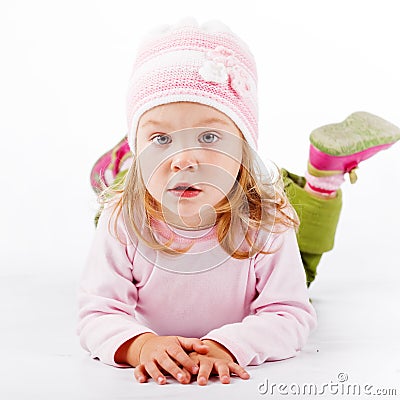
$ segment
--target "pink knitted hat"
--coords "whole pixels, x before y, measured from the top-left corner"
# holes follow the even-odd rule
[[[257,73],[254,58],[246,44],[225,25],[218,21],[210,21],[200,26],[194,19],[188,18],[173,26],[163,26],[147,37],[139,48],[130,78],[127,99],[128,140],[130,148],[134,151],[138,120],[144,112],[158,105],[182,101],[195,102],[211,106],[227,115],[237,125],[252,148],[257,150],[258,127],[257,87]]]

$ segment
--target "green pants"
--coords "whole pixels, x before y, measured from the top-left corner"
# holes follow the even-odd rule
[[[342,205],[342,192],[339,190],[336,198],[330,199],[321,199],[313,196],[304,190],[305,178],[293,174],[282,168],[282,172],[284,183],[284,187],[287,197],[299,216],[300,222],[300,226],[297,234],[297,238],[300,250],[302,260],[306,274],[308,287],[315,278],[317,267],[323,254],[333,248],[336,229]],[[121,180],[127,171],[120,171],[116,178]],[[95,217],[95,226],[101,213],[101,208]]]
[[[306,182],[305,178],[291,173],[284,169],[282,169],[285,191],[288,198],[298,215],[300,220],[300,226],[297,234],[297,238],[307,278],[308,287],[315,278],[317,267],[323,254],[333,248],[335,235],[342,205],[342,194],[341,190],[337,190],[337,197],[330,199],[320,199],[310,194],[303,189]]]

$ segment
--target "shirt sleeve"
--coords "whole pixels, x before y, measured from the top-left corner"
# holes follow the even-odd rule
[[[117,218],[117,225],[118,239],[114,232],[114,225],[115,219],[112,215],[112,207],[108,206],[103,211],[99,219],[87,261],[81,277],[78,292],[78,323],[77,332],[80,338],[81,346],[90,353],[93,358],[97,358],[106,364],[121,367],[128,365],[115,363],[114,356],[119,347],[129,339],[146,332],[154,332],[150,329],[140,324],[135,318],[134,312],[137,302],[137,290],[133,277],[133,269],[132,260],[135,247],[123,224],[122,218]]]
[[[258,365],[266,361],[273,361],[294,357],[304,345],[310,333],[316,326],[316,313],[309,300],[304,269],[301,258],[294,229],[289,227],[285,232],[277,234],[270,242],[272,254],[257,254],[254,259],[254,266],[256,277],[256,289],[257,295],[251,303],[251,313],[240,322],[225,325],[211,331],[201,339],[212,339],[226,347],[236,358],[237,362],[242,366],[253,365]]]

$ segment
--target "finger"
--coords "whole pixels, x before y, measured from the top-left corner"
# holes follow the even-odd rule
[[[220,378],[221,383],[225,384],[229,384],[230,382],[230,370],[228,364],[225,362],[217,362],[213,365],[215,365],[215,369]]]
[[[155,362],[152,361],[145,364],[145,368],[147,372],[153,379],[156,383],[161,384],[165,384],[166,382],[166,378],[161,372]]]
[[[175,379],[181,383],[189,383],[190,379],[184,371],[180,368],[178,366],[166,353],[165,354],[161,356],[157,359],[157,363],[168,373],[174,377]]]
[[[196,352],[191,352],[190,354],[189,352],[189,357],[192,359],[195,364],[197,368],[197,371],[193,373],[193,372],[189,370],[189,371],[185,368],[183,366],[183,370],[188,372],[190,376],[190,380],[192,380],[192,378],[196,376],[199,371],[199,365],[200,363],[199,358],[199,354]]]
[[[195,351],[199,353],[200,354],[206,354],[209,352],[210,348],[199,339],[195,338],[189,338],[178,336],[177,335],[178,340],[185,351]]]
[[[193,350],[200,354],[205,355],[210,351],[210,347],[207,345],[203,343],[199,344],[200,343],[194,343],[193,346]]]
[[[190,371],[194,374],[196,374],[197,373],[199,369],[197,365],[189,356],[184,350],[182,350],[184,349],[177,344],[175,345],[171,345],[166,348],[166,352],[171,358],[175,360],[181,365],[189,371]]]
[[[205,358],[199,358],[200,360],[200,367],[197,379],[198,384],[203,386],[207,384],[208,380],[213,368],[213,364],[212,361],[211,361],[204,357]]]
[[[143,383],[147,382],[147,378],[148,376],[146,372],[145,368],[143,364],[141,364],[134,368],[134,375],[136,379],[139,383]]]
[[[246,380],[250,378],[250,376],[246,370],[238,364],[232,362],[228,364],[230,371],[234,373],[241,378]]]
[[[192,376],[192,373],[189,371],[185,369],[187,368],[182,368],[182,369],[184,373],[185,378],[188,382],[189,383],[191,382],[193,374]]]

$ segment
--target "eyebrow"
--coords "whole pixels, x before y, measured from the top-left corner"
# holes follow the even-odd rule
[[[169,124],[168,123],[164,123],[156,120],[149,120],[144,123],[139,125],[142,127],[142,128],[147,126],[152,125],[158,126],[165,125],[169,126]]]
[[[229,125],[229,123],[228,122],[216,117],[211,117],[205,119],[198,122],[198,123],[194,125],[200,127],[202,126],[206,126],[207,124],[216,123],[221,123],[225,125]],[[168,122],[164,122],[155,120],[149,120],[140,125],[143,128],[150,125],[159,126],[165,126],[169,128],[171,128],[170,124]]]
[[[205,125],[213,123],[221,123],[225,125],[229,125],[230,124],[226,121],[220,118],[215,117],[211,117],[200,121],[198,124],[199,126],[203,124]]]

